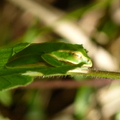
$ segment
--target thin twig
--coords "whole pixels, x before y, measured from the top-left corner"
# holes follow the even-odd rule
[[[37,80],[35,81],[31,84],[24,88],[28,88],[43,89],[48,89],[63,88],[68,88],[66,89],[70,88],[68,89],[73,88],[77,88],[82,86],[97,87],[103,86],[109,84],[114,81],[120,82],[120,72],[104,71],[97,70],[91,69],[89,69],[85,71],[89,71],[86,73],[81,73],[77,72],[79,73],[75,72],[77,73],[73,72],[74,73],[70,72],[66,73],[69,75],[87,75],[85,76],[95,77],[96,79],[85,80],[83,81],[68,80],[62,81],[64,80],[59,80],[55,81],[54,79],[54,81],[49,79],[49,81],[41,81]]]

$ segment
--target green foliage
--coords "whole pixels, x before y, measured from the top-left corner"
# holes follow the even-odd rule
[[[0,94],[0,103],[1,103],[6,106],[10,106],[12,102],[12,95],[10,91],[1,91]]]
[[[1,49],[0,54],[1,61],[0,66],[1,64],[0,75],[0,90],[4,90],[20,86],[26,85],[32,82],[33,81],[33,77],[30,76],[38,76],[61,75],[66,75],[69,70],[74,69],[78,67],[80,68],[81,66],[85,64],[85,65],[88,64],[81,60],[80,63],[73,65],[68,64],[57,66],[49,66],[51,65],[44,66],[44,65],[42,66],[36,63],[43,62],[44,62],[45,65],[47,63],[43,61],[41,57],[44,51],[44,53],[46,52],[50,54],[50,52],[57,50],[76,50],[76,52],[80,52],[81,56],[83,52],[83,57],[85,57],[89,59],[89,57],[87,57],[86,51],[80,44],[80,51],[77,50],[79,49],[75,47],[79,45],[66,44],[64,43],[56,43],[55,46],[51,46],[55,44],[53,43],[47,43],[31,45],[32,46],[28,47],[20,52],[18,52],[29,44],[25,43],[22,43],[24,44],[19,44],[11,48],[7,49]],[[13,62],[12,64],[14,64],[14,62],[15,60],[15,63],[21,65],[20,67],[9,67],[11,64],[11,62],[9,66],[6,66],[6,63],[10,63],[7,61],[11,58],[12,58]],[[34,63],[34,61],[37,66],[32,65],[28,66],[27,67],[27,63],[31,64]],[[62,46],[61,48],[57,47],[57,45],[61,45]],[[50,63],[54,61],[49,60],[49,64]],[[67,59],[67,58],[65,59],[64,57],[65,63]],[[26,64],[25,65],[25,60],[27,59]],[[21,67],[23,63],[25,66]],[[74,54],[70,54],[68,57],[71,55],[73,55]],[[65,45],[66,47],[64,48],[63,46]],[[18,55],[16,56],[15,52]],[[17,62],[16,57],[18,60]],[[75,60],[71,61],[74,62],[74,61]],[[14,56],[13,55],[15,54],[15,56]],[[39,60],[41,59],[42,61]],[[81,57],[80,59],[82,59]],[[22,61],[23,59],[24,61]],[[67,47],[69,48],[66,48]],[[35,49],[32,49],[33,48]],[[85,61],[85,58],[84,59]]]
[[[33,80],[33,76],[42,76],[69,75],[85,75],[99,77],[112,78],[117,79],[115,78],[120,78],[120,74],[116,72],[114,72],[90,70],[88,68],[92,66],[92,62],[88,55],[87,54],[85,49],[80,45],[75,44],[59,43],[50,43],[34,44],[30,45],[28,43],[23,43],[15,46],[11,48],[5,49],[1,49],[0,54],[0,60],[1,58],[0,65],[0,90],[4,90],[20,86],[26,85],[32,82]],[[26,47],[28,45],[30,46]]]
[[[44,101],[41,94],[41,91],[35,90],[31,90],[33,91],[29,91],[30,96],[28,98],[29,103],[28,104],[29,109],[26,116],[27,119],[31,120],[36,119],[34,120],[44,119],[45,115],[44,114],[44,108],[45,110],[44,105]]]
[[[85,20],[83,24],[86,24],[86,20],[83,16],[87,17],[87,23],[91,23],[91,17],[93,20],[97,19],[97,23],[95,20],[96,27],[92,24],[85,29],[89,32],[89,28],[94,27],[94,31],[90,31],[91,33],[89,39],[93,38],[99,45],[107,45],[106,51],[113,45],[115,49],[112,50],[114,54],[119,57],[119,35],[120,27],[115,23],[114,19],[119,19],[118,15],[113,19],[116,15],[116,11],[118,11],[117,4],[116,4],[118,0],[103,0],[94,2],[90,0],[86,1],[82,0],[81,1],[77,0],[72,0],[68,1],[69,6],[71,1],[71,7],[67,9],[67,5],[64,7],[69,11],[73,11],[65,14],[61,19],[62,20],[66,19],[74,23],[75,21],[78,25],[81,20]],[[11,5],[8,5],[9,1],[5,2],[2,0],[4,4],[0,3],[0,46],[1,48],[15,44],[19,42],[26,42],[30,43],[35,42],[41,42],[50,41],[53,39],[58,42],[58,38],[64,42],[68,42],[68,40],[64,40],[63,36],[55,29],[54,30],[54,23],[51,23],[49,27],[42,19],[44,12],[39,18],[39,22],[31,25],[27,25],[31,22],[31,16],[22,10],[20,14],[20,10],[24,6],[17,7],[17,4],[13,4],[11,1]],[[39,75],[43,75],[45,76],[53,74],[59,75],[58,73],[66,75],[71,75],[75,76],[74,78],[79,76],[79,80],[86,78],[89,79],[89,75],[98,79],[101,77],[110,78],[105,80],[101,80],[103,79],[97,80],[101,83],[109,82],[113,81],[108,79],[120,79],[120,72],[114,72],[90,70],[70,72],[66,73],[69,69],[73,69],[78,66],[64,66],[55,68],[53,67],[47,66],[47,68],[38,68],[40,67],[35,68],[31,67],[27,68],[6,68],[5,64],[7,63],[9,58],[17,53],[29,44],[23,43],[24,44],[19,44],[13,47],[4,49],[0,49],[0,90],[6,90],[17,87],[27,85],[33,81],[33,77],[29,74]],[[4,91],[0,92],[0,120],[11,120],[6,117],[3,117],[2,114],[9,117],[14,117],[15,120],[18,114],[20,119],[27,119],[31,120],[36,119],[40,119],[45,120],[44,117],[46,117],[46,112],[44,108],[46,108],[52,103],[53,106],[51,110],[64,104],[64,102],[60,103],[64,98],[60,97],[61,93],[54,91],[58,94],[58,98],[56,101],[56,97],[53,96],[53,100],[51,101],[50,100],[52,97],[52,90],[44,90],[50,93],[46,95],[43,90],[44,96],[41,96],[42,93],[39,89],[37,92],[33,90],[26,90],[16,89],[9,91]],[[71,120],[78,120],[83,119],[89,116],[88,114],[86,115],[91,104],[90,102],[91,94],[95,94],[90,87],[86,87],[85,88],[83,84],[82,87],[78,89],[75,99],[74,103],[75,107],[75,111],[70,112],[63,113],[63,119],[67,119],[66,117],[66,113],[69,114]],[[107,119],[114,117],[116,117],[112,119],[119,120],[120,116],[119,110],[116,115],[114,112],[112,117],[109,115]],[[91,112],[95,110],[93,109],[97,109],[100,114],[102,106],[104,108],[105,104],[100,106],[101,108],[96,107],[96,108],[91,108]],[[70,103],[68,94],[63,90],[64,94],[68,99],[64,100],[67,104]],[[58,5],[65,5],[66,1],[55,0],[55,3],[61,3]],[[56,65],[54,61],[53,56],[50,60],[46,59],[46,61],[50,61],[51,64]],[[112,107],[114,111],[118,108],[117,104]],[[95,14],[91,16],[91,13],[96,13],[96,10],[98,15],[100,11],[100,15],[96,16]],[[105,36],[99,37],[100,33],[104,33]],[[91,119],[99,119],[98,116],[94,118],[94,114]],[[112,103],[113,103],[114,98],[116,103],[116,99],[113,94]],[[35,39],[40,36],[42,38],[37,41]],[[103,41],[108,41],[103,44],[100,40]],[[86,82],[88,86],[90,81],[86,81]],[[113,43],[117,42],[118,47]],[[45,101],[40,97],[44,97],[46,100]],[[116,91],[112,91],[112,94],[116,93]],[[9,112],[10,116],[5,114]],[[45,107],[43,103],[46,101]],[[25,107],[25,109],[21,109],[21,107]],[[108,100],[107,105],[108,105],[110,100]],[[27,73],[28,70],[32,72]],[[97,87],[97,83],[92,83],[95,84]],[[35,4],[39,6],[39,3]],[[23,18],[27,16],[27,19]],[[81,63],[79,67],[83,65]],[[106,94],[106,90],[105,92],[102,94]],[[75,115],[75,118],[71,118]],[[49,10],[53,10],[48,8],[47,8]],[[51,25],[53,28],[50,28]],[[118,52],[118,55],[115,54]],[[45,54],[44,59],[46,55]]]
[[[75,111],[75,115],[77,119],[78,120],[83,119],[85,116],[87,112],[90,105],[90,97],[92,92],[92,88],[88,87],[82,87],[78,89],[74,103],[75,109],[74,113]]]
[[[26,85],[34,80],[33,79],[32,77],[22,76],[20,74],[16,74],[13,72],[11,71],[13,70],[7,70],[5,67],[5,65],[10,57],[17,52],[24,48],[27,44],[25,43],[17,45],[15,47],[11,48],[1,49],[0,52],[0,60],[1,58],[0,65],[0,72],[1,70],[0,75],[0,90],[5,90],[16,87]]]

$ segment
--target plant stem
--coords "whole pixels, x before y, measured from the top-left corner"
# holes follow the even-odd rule
[[[116,79],[120,79],[120,72],[106,71],[101,70],[87,69],[89,70],[85,70],[82,72],[68,72],[69,75],[84,75],[92,77],[105,78]]]

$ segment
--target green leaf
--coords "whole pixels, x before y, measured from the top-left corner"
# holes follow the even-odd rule
[[[15,70],[13,71],[14,70],[9,70],[5,69],[5,65],[10,57],[14,54],[18,52],[28,45],[28,43],[22,43],[20,44],[19,44],[11,48],[1,49],[0,52],[0,90],[5,90],[16,87],[21,86],[27,85],[28,84],[32,82],[33,81],[33,77],[26,76],[22,76],[19,74],[14,74]],[[11,72],[10,73],[10,74],[7,73]]]
[[[55,67],[51,66],[30,66],[29,68],[29,66],[18,68],[20,67],[12,68],[6,68],[6,63],[7,63],[9,58],[24,48],[28,45],[30,44],[26,43],[22,43],[20,44],[19,44],[11,48],[3,49],[0,50],[0,60],[1,58],[0,65],[0,90],[5,90],[13,88],[20,86],[23,86],[28,84],[32,82],[33,80],[33,76],[44,76],[59,75],[63,75],[67,74],[68,70],[71,70],[77,67],[81,67],[84,63],[81,63],[77,65],[68,65]],[[37,49],[36,47],[34,50]]]
[[[4,67],[4,66],[7,62],[10,57],[14,54],[18,52],[24,48],[29,44],[27,43],[19,43],[21,44],[17,44],[16,46],[10,48],[0,49],[0,69]]]
[[[38,76],[45,75],[43,76],[58,75],[65,75],[69,69],[70,70],[76,68],[78,65],[74,65],[68,66],[70,65],[56,67],[48,66],[47,67],[45,66],[41,67],[41,66],[34,67],[34,66],[22,68],[6,68],[5,66],[9,58],[24,48],[29,44],[27,43],[22,43],[20,44],[19,44],[11,48],[3,49],[0,50],[0,60],[1,58],[0,65],[0,90],[5,90],[17,87],[19,86],[23,86],[28,84],[32,82],[33,81],[33,77],[31,76],[36,76],[40,75]],[[79,67],[83,65],[82,62],[80,65],[79,63]]]
[[[76,65],[72,65],[74,66],[70,66],[54,67],[43,67],[23,68],[7,69],[0,69],[0,90],[4,90],[20,86],[23,86],[28,84],[32,82],[33,81],[33,77],[30,76],[38,76],[37,74],[41,74],[39,76],[43,76],[44,74],[44,76],[59,75],[65,75],[69,69],[70,70],[76,68]]]
[[[44,61],[41,61],[41,62],[45,62],[45,66],[44,64],[42,65],[40,64],[41,54],[43,52],[46,53],[54,50],[53,46],[52,48],[53,43],[42,44],[37,44],[37,47],[33,45],[32,44],[29,48],[28,46],[27,49],[22,50],[22,49],[26,47],[30,43],[21,43],[11,48],[3,49],[0,50],[0,90],[6,90],[8,89],[26,85],[32,82],[33,80],[33,76],[49,76],[68,75],[82,75],[100,77],[107,78],[120,79],[120,73],[118,72],[103,71],[91,69],[82,68],[82,67],[86,62],[82,61],[78,64],[65,64],[61,66],[52,66]],[[18,59],[20,54],[20,58],[22,55],[24,57],[20,59],[20,62],[23,63],[25,62],[23,58],[27,58],[29,54],[33,56],[30,56],[28,60],[26,61],[27,63],[33,59],[38,60],[36,61],[34,66],[32,63],[35,63],[33,62],[32,62],[27,65],[26,63],[25,66],[8,67],[6,63],[8,63],[9,58],[13,57],[13,55],[17,53],[17,52],[21,53],[14,57],[17,57]],[[72,50],[71,47],[71,45],[67,48],[62,45],[62,50],[69,49],[67,50]],[[61,45],[58,43],[57,42],[58,46],[54,46],[57,47],[59,48],[54,49],[57,51],[61,49],[59,45]],[[34,56],[35,55],[37,50],[37,57]],[[86,50],[83,48],[79,50]],[[67,57],[65,62],[66,62],[69,56]],[[35,49],[31,49],[31,46],[34,48]],[[86,57],[88,55],[85,54],[84,56]],[[51,64],[53,60],[54,59],[51,59]],[[21,50],[23,52],[18,52]],[[41,53],[38,52],[39,49]],[[89,61],[87,61],[87,63],[89,63]],[[62,44],[64,44],[63,42]],[[77,46],[76,44],[75,46]],[[89,60],[91,59],[87,59]],[[86,64],[88,65],[90,64]],[[42,49],[42,52],[41,51]],[[87,57],[88,58],[90,57]],[[13,62],[14,64],[14,61]],[[74,71],[71,71],[72,70]]]
[[[33,81],[33,77],[24,76],[18,75],[7,75],[3,77],[0,77],[0,92],[2,90],[6,90],[17,87],[22,86],[23,86],[27,85]]]

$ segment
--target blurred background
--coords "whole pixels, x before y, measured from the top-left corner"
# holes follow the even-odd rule
[[[61,41],[75,44],[82,44],[88,51],[89,55],[93,61],[93,68],[111,71],[120,71],[120,1],[118,0],[0,0],[0,48],[6,48],[22,42],[37,43],[48,42],[52,41],[53,42]],[[84,76],[62,76],[64,77],[46,78],[35,78],[35,82],[39,82],[40,86],[39,88],[34,86],[34,82],[29,86],[23,88],[19,88],[8,91],[4,91],[0,92],[0,120],[120,120],[120,82],[117,80],[97,78],[91,78]],[[81,81],[80,87],[76,86],[70,87],[69,82],[63,88],[64,80],[65,81]],[[59,81],[63,82],[58,88],[54,84],[55,81]],[[45,81],[52,81],[50,82],[46,82],[41,85],[39,81]]]

